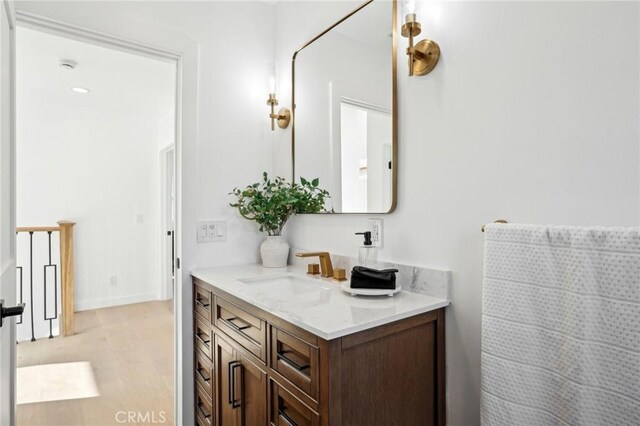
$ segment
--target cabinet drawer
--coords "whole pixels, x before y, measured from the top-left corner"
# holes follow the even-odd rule
[[[266,361],[265,345],[266,337],[266,322],[260,319],[239,307],[217,296],[215,298],[214,323],[219,329],[226,333],[254,355],[263,361]]]
[[[196,425],[199,426],[210,426],[211,424],[212,423],[208,423],[203,420],[202,421],[196,412],[195,418],[196,420]]]
[[[207,322],[211,324],[211,318],[212,296],[211,292],[200,286],[194,283],[194,312]]]
[[[203,391],[196,385],[195,408],[195,415],[199,422],[207,426],[211,426],[213,422],[212,419],[213,409],[211,400],[207,398],[205,392]]]
[[[271,325],[271,340],[270,367],[316,401],[318,393],[318,348],[288,333]]]
[[[210,326],[201,320],[196,317],[194,320],[194,339],[195,347],[199,349],[208,359],[210,362],[212,359],[212,342],[213,336],[212,331]]]
[[[270,423],[275,426],[315,426],[319,425],[319,415],[295,397],[276,382],[271,380]]]
[[[213,379],[213,371],[211,361],[205,356],[197,350],[195,351],[194,370],[195,368],[194,374],[196,383],[201,387],[209,398],[212,399],[213,397],[212,387]]]

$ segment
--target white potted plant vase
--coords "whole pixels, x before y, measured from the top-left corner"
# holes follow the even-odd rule
[[[273,236],[269,235],[260,245],[260,250],[263,267],[270,268],[279,268],[287,266],[289,251],[289,245],[282,235]]]

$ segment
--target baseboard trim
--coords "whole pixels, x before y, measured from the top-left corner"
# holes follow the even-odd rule
[[[131,304],[158,300],[157,293],[152,292],[150,293],[116,297],[81,301],[76,301],[74,304],[74,309],[76,312],[81,311]]]

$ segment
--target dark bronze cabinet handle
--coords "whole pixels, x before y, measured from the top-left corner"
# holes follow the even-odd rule
[[[196,333],[195,335],[197,339],[201,341],[204,345],[209,346],[209,344],[210,340],[205,340],[201,337],[199,333]]]
[[[240,369],[240,399],[236,402],[235,400],[233,405],[232,403],[232,408],[237,408],[241,406],[242,400],[244,393],[244,370],[240,361],[238,361],[234,364],[232,368],[232,372],[234,372],[234,381],[235,379],[235,369],[238,368]],[[234,390],[234,399],[235,397],[235,388]]]
[[[198,299],[196,297],[195,302],[195,303],[201,306],[202,308],[207,309],[210,305],[209,303],[205,304]]]
[[[231,318],[226,319],[226,322],[228,322],[232,328],[239,332],[240,331],[251,327],[251,325],[245,323],[244,325],[240,326],[239,326],[232,321],[238,320],[238,318],[237,317],[233,317]]]
[[[198,410],[205,419],[207,419],[212,416],[210,415],[212,414],[206,414],[206,413],[202,407],[202,403],[198,402],[196,405],[196,406]]]
[[[228,402],[231,406],[233,402],[232,394],[233,395],[235,389],[233,388],[235,387],[233,378],[232,365],[233,365],[235,361],[232,361],[228,363],[228,390]]]
[[[207,378],[202,372],[204,369],[200,367],[196,369],[196,371],[201,378],[206,382],[208,382],[210,379],[210,377]]]
[[[277,353],[277,359],[278,359],[290,365],[296,369],[296,370],[301,371],[307,368],[309,368],[309,365],[300,365],[284,355],[284,353]]]
[[[297,422],[296,424],[284,411],[284,409],[278,409],[278,414],[291,426],[297,426]]]
[[[228,402],[234,409],[241,406],[241,401],[235,399],[236,392],[235,385],[235,372],[236,368],[241,368],[241,361],[231,361],[228,365],[228,375],[229,379],[228,390],[229,395],[228,398]],[[242,374],[242,368],[241,371],[241,376]]]

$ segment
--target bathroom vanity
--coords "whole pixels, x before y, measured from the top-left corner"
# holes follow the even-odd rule
[[[195,418],[198,425],[244,425],[248,426],[269,425],[417,426],[445,424],[445,372],[444,307],[449,304],[448,300],[403,291],[392,297],[363,298],[350,296],[331,280],[307,276],[297,268],[265,269],[256,264],[204,270],[193,272]]]

